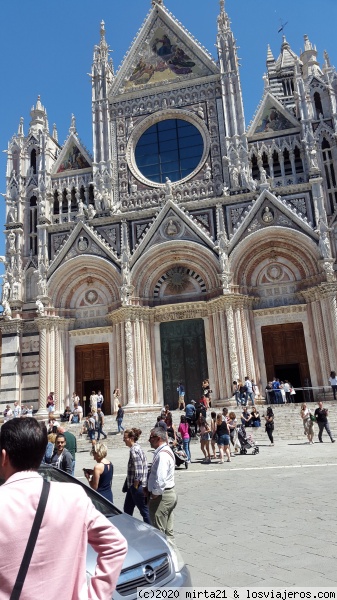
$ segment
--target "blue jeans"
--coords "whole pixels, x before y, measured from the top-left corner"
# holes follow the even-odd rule
[[[147,504],[145,504],[145,499],[142,486],[139,486],[137,490],[136,490],[133,485],[128,488],[126,495],[123,509],[125,513],[132,516],[136,505],[139,510],[141,515],[145,523],[151,524],[149,514],[149,510]]]
[[[75,459],[73,459],[72,462],[72,476],[76,475],[75,474]]]
[[[247,402],[250,397],[252,405],[253,407],[254,405],[254,396],[253,392],[247,392]]]
[[[123,429],[122,424],[123,419],[121,418],[117,418],[118,430],[118,432],[124,431],[124,427]]]
[[[100,424],[97,431],[98,431],[97,440],[100,440],[100,435],[102,434],[106,440],[107,436],[103,430],[102,427],[102,425]]]
[[[240,406],[241,405],[240,392],[238,391],[237,390],[234,394],[237,406]]]
[[[241,405],[245,406],[247,401],[246,397],[246,394],[244,393],[240,393],[240,399]]]
[[[89,437],[91,441],[95,439],[95,429],[89,429],[88,432]]]
[[[191,460],[190,447],[190,438],[186,439],[183,439],[183,448],[186,454],[189,461]]]

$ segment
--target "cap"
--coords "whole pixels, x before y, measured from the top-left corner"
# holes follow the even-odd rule
[[[196,404],[196,401],[195,400],[191,400],[191,403]]]

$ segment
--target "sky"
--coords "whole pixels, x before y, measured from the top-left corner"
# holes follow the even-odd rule
[[[0,7],[0,54],[1,58],[0,79],[1,83],[0,106],[0,150],[6,150],[8,142],[17,131],[20,117],[24,117],[24,133],[28,131],[31,108],[39,95],[47,111],[50,129],[56,122],[60,144],[67,138],[71,114],[75,114],[78,134],[85,146],[92,152],[91,99],[90,73],[94,46],[98,43],[101,19],[105,21],[106,39],[112,51],[112,57],[116,72],[151,6],[151,0],[57,0],[37,0],[33,3],[22,0],[10,3],[2,0]],[[337,39],[335,30],[337,18],[337,0],[266,0],[226,0],[225,4],[237,42],[246,122],[248,127],[262,96],[268,42],[276,59],[279,53],[284,33],[293,51],[299,54],[303,46],[303,35],[307,34],[311,42],[317,46],[319,62],[323,62],[323,51],[327,49],[332,64],[337,65]],[[219,10],[219,0],[164,0],[165,5],[216,59],[216,21]],[[6,193],[6,154],[0,151],[0,193]],[[5,199],[0,195],[0,224],[5,224]],[[5,235],[0,235],[0,255],[4,254]],[[278,29],[287,22],[283,32],[278,33]]]

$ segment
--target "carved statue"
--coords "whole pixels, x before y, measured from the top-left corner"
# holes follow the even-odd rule
[[[177,226],[173,221],[171,218],[166,229],[166,234],[170,236],[172,236],[177,235],[179,231]]]
[[[166,176],[165,189],[165,196],[168,197],[172,197],[172,184],[171,180],[167,177]]]
[[[319,246],[320,252],[323,259],[326,259],[331,258],[331,249],[328,232],[327,231],[320,233]]]
[[[264,169],[262,165],[260,168],[260,183],[263,184],[267,183],[267,174],[265,169]]]
[[[208,163],[205,163],[205,168],[204,179],[205,181],[209,181],[211,178],[211,168]]]
[[[8,300],[9,299],[10,291],[10,285],[8,281],[5,281],[3,285],[2,296],[2,305],[3,303],[3,302]]]
[[[264,210],[262,215],[262,219],[265,223],[269,224],[270,223],[274,220],[274,217],[269,207],[267,205]]]
[[[41,300],[38,298],[36,301],[37,311],[39,316],[44,316],[45,314],[45,308]]]
[[[39,216],[41,217],[45,216],[46,208],[46,203],[44,199],[44,198],[41,197],[39,203]]]
[[[14,253],[16,252],[15,244],[16,240],[16,236],[14,232],[11,231],[8,236],[9,248],[9,253],[13,254]]]
[[[88,209],[88,217],[89,219],[93,219],[96,213],[96,210],[95,210],[93,205],[91,204],[89,204]]]
[[[78,214],[79,216],[83,216],[84,214],[84,204],[81,198],[78,201]]]
[[[103,200],[101,192],[98,190],[96,190],[94,201],[95,205],[95,208],[97,212],[102,212],[103,208]],[[93,205],[91,205],[89,204],[88,210],[88,214],[89,218],[93,218],[93,216],[90,216],[89,213],[89,207]]]
[[[4,300],[2,301],[3,311],[3,315],[6,320],[12,319],[12,314],[10,306],[8,300]]]
[[[230,165],[229,168],[232,186],[234,188],[240,187],[239,186],[239,172],[236,166],[232,165]]]
[[[7,223],[13,222],[17,222],[17,211],[16,206],[14,201],[10,201],[9,204],[7,216]]]

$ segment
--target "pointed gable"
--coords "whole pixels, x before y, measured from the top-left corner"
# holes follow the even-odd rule
[[[130,265],[134,265],[142,254],[151,247],[166,242],[175,241],[192,241],[214,249],[214,243],[207,230],[199,223],[185,210],[183,210],[171,200],[168,200],[154,220],[151,224],[148,223],[132,256]]]
[[[313,239],[317,241],[318,237],[307,217],[298,211],[291,203],[291,202],[276,196],[265,188],[253,204],[249,205],[242,215],[230,238],[230,252],[235,249],[238,243],[248,236],[262,229],[272,226],[280,227],[300,231]]]
[[[299,131],[300,125],[294,116],[283,107],[283,106],[272,94],[267,93],[248,131],[248,136],[260,139],[264,139],[272,137],[276,135],[283,135],[285,131],[290,132]]]
[[[118,265],[119,261],[116,253],[107,241],[90,226],[83,222],[79,221],[67,239],[65,236],[48,269],[48,278],[62,264],[72,258],[85,255],[90,255],[103,258]]]
[[[52,174],[63,174],[64,172],[75,171],[86,169],[91,169],[91,158],[86,150],[80,142],[76,134],[71,133],[68,138],[57,160],[54,165]]]
[[[132,47],[126,57],[118,73],[112,86],[112,95],[146,86],[150,86],[187,79],[198,78],[218,73],[218,67],[211,57],[202,46],[198,44],[166,10],[162,5],[155,4],[152,9]]]

